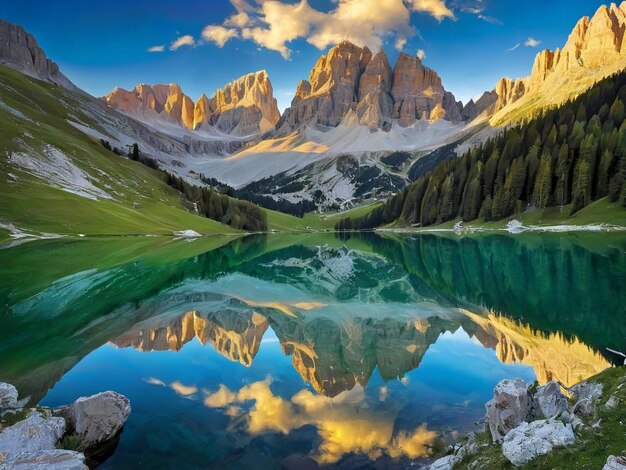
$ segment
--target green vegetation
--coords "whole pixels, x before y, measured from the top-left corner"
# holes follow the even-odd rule
[[[508,129],[499,136],[467,152],[463,157],[450,161],[445,161],[365,217],[344,219],[336,225],[339,230],[366,229],[388,224],[429,226],[457,220],[468,222],[479,220],[488,222],[502,220],[535,209],[543,210],[551,208],[568,208],[568,216],[575,215],[595,201],[607,197],[609,202],[622,206],[626,206],[626,126],[624,104],[626,100],[626,72],[602,81],[576,99],[520,126]]]
[[[490,437],[487,432],[477,434],[477,441],[480,449],[478,454],[466,458],[453,468],[460,469],[479,468],[509,469],[518,468],[522,470],[549,469],[563,468],[564,462],[568,462],[566,468],[572,468],[584,470],[591,470],[602,469],[609,455],[623,455],[626,450],[623,424],[626,420],[626,385],[626,369],[622,367],[609,369],[588,380],[603,384],[603,394],[597,405],[597,415],[585,420],[587,427],[582,431],[576,433],[576,442],[571,446],[555,449],[548,454],[538,457],[532,461],[520,467],[515,467],[503,456],[500,445],[492,444]],[[612,394],[616,396],[620,401],[616,408],[607,411],[603,406]],[[600,428],[596,430],[589,427],[600,419]]]
[[[176,230],[192,229],[203,234],[236,233],[232,228],[189,212],[184,206],[178,191],[167,186],[159,173],[139,163],[123,158],[103,148],[100,142],[90,138],[70,124],[68,120],[98,127],[90,115],[82,110],[89,106],[95,106],[92,99],[26,76],[0,65],[0,101],[6,106],[0,106],[0,120],[2,127],[0,134],[0,196],[0,222],[14,224],[22,230],[63,234],[171,234]],[[12,162],[10,158],[13,153],[23,153],[35,161],[46,161],[45,148],[54,148],[65,156],[69,165],[83,172],[95,187],[110,195],[111,199],[91,199],[67,191],[43,177],[37,176]],[[8,238],[4,230],[1,238]]]

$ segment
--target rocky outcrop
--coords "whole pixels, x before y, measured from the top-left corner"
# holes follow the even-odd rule
[[[445,119],[456,122],[461,120],[461,104],[457,103],[453,95],[445,90],[437,73],[422,65],[421,58],[401,53],[392,73],[386,54],[381,50],[374,54],[366,47],[362,48],[345,41],[329,50],[328,54],[321,57],[310,72],[309,79],[300,82],[290,108],[286,110],[278,127],[283,132],[290,132],[308,124],[336,127],[351,113],[356,113],[357,122],[373,131],[379,129],[390,131],[393,119],[403,126],[410,126],[420,119],[433,120]]]
[[[266,132],[274,128],[280,117],[276,99],[273,96],[273,88],[266,70],[246,75],[228,84],[223,88],[218,90],[210,101],[204,96],[196,103],[193,128],[197,129],[207,125],[213,126],[226,133],[243,136]]]
[[[550,381],[545,385],[538,388],[532,399],[532,416],[536,419],[557,417],[568,409],[568,404],[567,397],[561,393],[560,386],[556,381]]]
[[[112,391],[108,391],[87,397],[80,397],[70,406],[60,411],[76,434],[80,437],[80,449],[84,450],[112,439],[122,428],[131,412],[130,401],[124,396]]]
[[[471,121],[481,115],[486,111],[489,113],[493,113],[494,105],[498,100],[498,96],[495,90],[489,92],[485,92],[477,101],[471,100],[464,106],[461,112],[461,117],[463,121]]]
[[[580,19],[572,31],[564,47],[553,51],[545,49],[537,54],[529,77],[513,80],[506,78],[501,79],[496,86],[497,102],[493,109],[495,113],[527,96],[542,95],[546,104],[558,104],[580,93],[600,79],[622,70],[626,67],[626,41],[624,41],[626,29],[626,1],[619,6],[615,4],[601,6],[591,18],[587,17]]]
[[[609,456],[605,465],[602,470],[626,470],[626,457],[622,456]]]
[[[85,458],[84,454],[75,451],[59,449],[48,449],[34,452],[24,452],[8,457],[6,461],[0,460],[0,464],[4,464],[3,468],[14,470],[88,470],[89,467],[85,464]]]
[[[12,399],[4,402],[0,408],[0,415],[12,414],[14,419],[21,416],[26,416],[14,424],[1,430],[0,435],[0,468],[31,470],[43,469],[58,470],[87,470],[85,463],[85,455],[81,452],[57,449],[62,443],[61,439],[69,435],[78,437],[79,450],[88,451],[92,457],[103,451],[101,445],[108,446],[118,443],[112,439],[118,434],[130,413],[130,404],[127,398],[114,392],[108,391],[88,397],[80,397],[72,405],[56,410],[38,407],[26,413],[19,401],[15,403]],[[12,385],[0,382],[0,390],[14,390]],[[113,451],[108,447],[107,452]]]
[[[246,75],[230,83],[223,88],[216,91],[215,95],[210,99],[203,94],[195,104],[182,90],[178,84],[160,85],[138,85],[131,92],[118,87],[102,99],[109,105],[124,113],[148,123],[156,123],[163,122],[177,125],[190,130],[204,129],[208,130],[215,128],[222,132],[237,136],[247,136],[265,132],[272,129],[281,117],[274,96],[272,86],[266,71],[261,71]]]
[[[461,121],[461,116],[459,106],[451,93],[445,91],[440,78],[436,72],[431,69],[424,67],[420,58],[401,53],[396,64],[393,75],[393,83],[391,92],[394,102],[393,117],[398,119],[400,125],[405,126],[411,125],[420,119],[427,119],[431,120],[446,119],[450,121]]]
[[[117,88],[104,98],[107,103],[123,113],[139,118],[145,121],[162,121],[183,126],[189,129],[193,127],[194,117],[194,108],[192,100],[182,92],[180,86],[176,84],[162,85],[163,84],[153,85],[139,84],[131,91]]]
[[[16,388],[12,385],[7,383],[2,382],[0,385],[0,410],[14,409],[18,407],[18,392]]]
[[[552,451],[556,447],[561,447],[569,445],[575,441],[575,437],[571,424],[565,424],[557,420],[540,420],[530,423],[524,422],[506,435],[503,442],[502,451],[505,457],[512,463],[517,466],[522,465],[532,460],[537,456],[546,454]]]
[[[393,108],[393,101],[390,94],[392,81],[391,70],[387,57],[382,51],[379,51],[367,65],[360,79],[358,95],[357,114],[360,123],[365,125],[372,129],[377,129],[390,130],[391,126],[391,119]]]
[[[513,380],[504,380],[498,383],[494,389],[494,398],[486,403],[486,426],[489,430],[492,436],[493,442],[499,442],[512,430],[528,419],[531,409],[532,398],[528,390],[524,381],[520,379]]]
[[[61,72],[57,64],[46,57],[45,53],[40,47],[34,37],[30,34],[26,32],[22,26],[16,25],[0,19],[0,64],[8,66],[28,75],[37,78],[56,84],[71,90],[77,91],[79,89],[66,77]]]
[[[66,424],[63,418],[53,416],[48,412],[42,412],[34,410],[29,413],[25,419],[5,429],[0,432],[0,455],[4,453],[9,456],[19,454],[23,452],[35,452],[45,450],[54,449],[57,443],[65,433],[66,428]]]

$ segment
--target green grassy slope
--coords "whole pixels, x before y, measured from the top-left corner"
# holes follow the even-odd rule
[[[307,231],[334,230],[336,223],[344,217],[359,217],[367,214],[374,208],[382,203],[378,202],[370,205],[361,206],[339,213],[321,215],[313,213],[308,213],[302,218],[295,217],[290,215],[274,211],[267,210],[268,216],[268,224],[271,229],[279,231]]]
[[[0,65],[0,202],[0,223],[11,223],[24,230],[65,234],[170,234],[176,230],[192,229],[204,234],[231,233],[236,232],[227,226],[191,213],[183,207],[179,194],[164,183],[158,173],[141,164],[116,155],[106,150],[96,141],[73,127],[67,120],[89,124],[89,117],[80,110],[92,99],[31,78]],[[111,195],[111,199],[91,199],[63,190],[58,183],[49,183],[57,176],[45,177],[29,168],[16,164],[10,156],[16,153],[24,154],[31,164],[47,163],[46,148],[65,156],[71,171],[84,172],[93,186]],[[1,236],[6,239],[6,231]]]

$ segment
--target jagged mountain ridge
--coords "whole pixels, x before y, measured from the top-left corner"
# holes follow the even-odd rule
[[[22,26],[10,23],[0,18],[0,64],[9,66],[18,70],[30,76],[44,80],[74,91],[78,91],[78,89],[60,70],[57,64],[46,57],[46,55],[32,35],[26,32]]]
[[[626,1],[618,5],[614,3],[600,6],[592,17],[585,16],[578,21],[563,48],[552,50],[546,49],[537,54],[532,69],[531,74],[527,77],[514,80],[506,77],[499,80],[494,91],[498,98],[490,109],[492,125],[505,124],[518,118],[519,110],[526,108],[531,112],[535,109],[558,105],[579,95],[596,82],[626,68]]]
[[[182,90],[178,84],[137,85],[131,92],[118,87],[102,99],[108,104],[122,112],[147,122],[161,121],[178,125],[190,130],[209,130],[214,128],[223,133],[241,136],[246,136],[265,132],[274,128],[279,119],[280,115],[270,79],[264,70],[243,76],[217,90],[210,100],[204,93],[195,104]]]
[[[382,129],[389,132],[395,119],[404,127],[410,126],[420,119],[431,120],[445,119],[454,122],[462,121],[463,104],[456,101],[453,94],[445,90],[437,73],[423,65],[419,57],[401,53],[393,70],[384,51],[380,49],[375,55],[366,47],[361,48],[347,40],[330,49],[327,54],[320,57],[310,72],[308,80],[302,80],[299,84],[290,108],[286,109],[283,117],[277,127],[280,133],[289,133],[311,123],[336,128],[350,112],[356,114],[358,124],[366,126],[372,130]]]

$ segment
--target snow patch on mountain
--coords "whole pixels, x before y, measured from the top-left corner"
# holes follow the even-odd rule
[[[94,185],[91,176],[83,170],[79,168],[64,154],[58,149],[52,146],[48,145],[43,147],[39,155],[34,156],[32,151],[28,153],[19,152],[15,152],[9,155],[9,162],[19,167],[26,172],[43,179],[50,185],[55,186],[64,191],[72,193],[92,200],[101,199],[113,199],[108,193]]]

